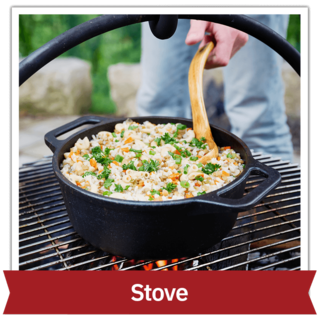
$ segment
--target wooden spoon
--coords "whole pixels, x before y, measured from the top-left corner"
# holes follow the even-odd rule
[[[195,55],[192,61],[190,66],[188,79],[189,87],[190,98],[192,110],[193,122],[193,128],[196,138],[199,139],[202,137],[206,137],[206,142],[211,150],[208,154],[202,157],[199,162],[206,164],[210,159],[218,157],[218,149],[212,135],[209,123],[203,97],[203,73],[206,62],[209,54],[215,46],[212,41],[203,47],[198,50]]]

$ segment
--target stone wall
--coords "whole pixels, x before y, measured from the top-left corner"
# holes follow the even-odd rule
[[[91,103],[92,83],[90,72],[91,67],[89,63],[80,59],[71,57],[73,58],[59,58],[52,61],[37,72],[22,85],[19,90],[19,103],[20,111],[35,114],[73,115],[76,114],[86,113],[90,107]]]

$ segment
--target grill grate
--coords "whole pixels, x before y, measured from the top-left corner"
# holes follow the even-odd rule
[[[256,205],[253,209],[239,214],[234,228],[224,240],[207,251],[193,257],[164,261],[152,261],[130,260],[122,257],[114,256],[93,247],[79,236],[73,229],[68,217],[59,185],[55,177],[51,163],[52,157],[48,156],[36,162],[25,164],[20,168],[20,179],[19,196],[20,200],[19,217],[19,270],[26,270],[172,270],[291,270],[300,270],[300,169],[298,164],[294,164],[259,153],[253,153],[254,158],[279,171],[282,176],[282,183],[266,197],[260,204]],[[245,188],[247,193],[256,187],[264,178],[251,174]]]

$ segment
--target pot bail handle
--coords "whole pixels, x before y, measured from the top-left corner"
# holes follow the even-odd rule
[[[56,149],[57,149],[65,143],[65,141],[63,140],[59,140],[56,138],[79,127],[83,125],[90,124],[98,124],[104,122],[108,122],[111,120],[108,118],[98,116],[94,116],[90,115],[91,116],[84,116],[77,119],[71,122],[57,128],[47,133],[46,134],[44,139],[46,144],[51,150],[54,153]]]
[[[177,28],[178,20],[178,15],[159,15],[157,20],[153,20],[149,21],[149,24],[151,31],[155,37],[161,40],[164,40],[169,38],[173,36]]]

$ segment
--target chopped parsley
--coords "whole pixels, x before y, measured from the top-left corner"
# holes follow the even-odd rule
[[[127,187],[126,185],[124,190],[128,190],[128,189],[130,186],[131,185],[127,185]]]
[[[178,143],[178,141],[174,138],[169,135],[170,134],[166,132],[162,137],[161,135],[161,138],[164,142],[166,144],[171,144]]]
[[[106,147],[104,151],[104,154],[108,156],[110,153],[111,150],[113,150]]]
[[[114,179],[110,179],[108,178],[104,183],[104,188],[107,188],[111,186],[114,181]]]
[[[112,162],[102,151],[100,147],[101,146],[96,146],[91,150],[93,158],[99,163],[103,165],[108,165]],[[108,152],[108,154],[110,150],[108,149],[104,152]]]
[[[151,148],[155,149],[156,147],[155,146],[151,146]]]
[[[129,169],[137,171],[136,167],[134,166],[134,162],[132,161],[131,160],[129,164],[123,164],[122,168],[124,169],[122,170],[126,170]]]
[[[189,188],[190,186],[189,182],[185,181],[181,181],[180,183],[183,188]]]
[[[153,200],[155,199],[151,196],[153,195],[150,195],[148,200],[152,201]]]
[[[107,180],[109,175],[111,172],[111,170],[106,167],[104,167],[104,169],[102,173],[97,176],[98,180],[99,179],[105,178]]]
[[[245,164],[243,164],[242,167],[245,168]]]
[[[168,151],[169,155],[171,155],[173,159],[174,159],[176,164],[181,164],[182,159],[180,155],[172,153],[173,152]]]
[[[188,167],[191,165],[187,164],[186,165],[184,168],[184,174],[187,174],[188,172]]]
[[[168,183],[165,188],[164,186],[163,189],[167,190],[169,194],[170,193],[177,187],[176,185],[172,183]]]
[[[104,197],[105,195],[109,196],[114,193],[110,192],[112,191],[107,191],[103,192]]]
[[[114,191],[119,192],[123,192],[124,191],[122,186],[119,184],[115,184],[115,188]]]
[[[92,149],[91,151],[93,156],[97,155],[102,153],[102,150],[100,146],[97,146],[93,148]]]
[[[205,174],[209,175],[218,170],[221,166],[219,164],[215,164],[209,163],[204,167],[203,166],[202,170]]]
[[[189,159],[189,160],[194,161],[198,160],[198,157],[194,156],[191,156]]]
[[[173,136],[176,137],[177,137],[179,130],[184,130],[188,127],[187,126],[182,124],[178,124],[177,127],[177,129]]]
[[[116,138],[115,142],[119,142],[118,138],[117,140]]]
[[[117,137],[116,133],[113,132],[112,135],[115,139]]]
[[[204,192],[198,192],[197,195],[200,196],[198,195],[202,195],[206,194],[206,191],[202,191]]]
[[[157,137],[153,140],[158,144],[156,145],[160,146],[161,138],[160,137]]]
[[[202,176],[199,175],[195,177],[195,180],[202,181],[200,182],[204,181],[204,178]]]
[[[151,150],[149,151],[149,155],[155,155],[157,153],[155,151]]]
[[[204,142],[207,140],[203,137],[201,137],[199,141],[197,138],[193,138],[191,142],[188,144],[191,146],[196,147],[200,149],[206,149],[206,144]]]
[[[120,155],[116,155],[115,157],[115,161],[122,163],[121,162],[123,161],[124,157]]]
[[[130,125],[128,128],[128,130],[134,130],[138,128],[138,126]]]
[[[181,155],[183,157],[191,156],[191,152],[190,152],[186,149],[184,149],[180,147],[175,144],[173,145],[176,149]]]
[[[86,172],[82,175],[82,179],[83,178],[90,175],[95,176],[97,175],[93,172],[89,171],[87,172]]]
[[[123,138],[124,136],[125,130],[122,130],[120,134],[120,137]]]
[[[91,157],[87,154],[84,154],[82,157],[87,160]]]
[[[142,162],[142,166],[139,169],[139,171],[154,172],[152,171],[156,172],[159,168],[160,163],[156,160],[155,161],[151,159],[149,163],[147,160],[143,160]]]
[[[136,158],[140,158],[142,155],[142,153],[137,153],[136,156]]]
[[[160,192],[156,190],[154,190],[154,189],[150,191],[151,195],[156,195],[154,194],[160,195]]]
[[[199,164],[196,164],[198,168],[199,168],[203,167],[203,164],[201,163],[197,163]]]

